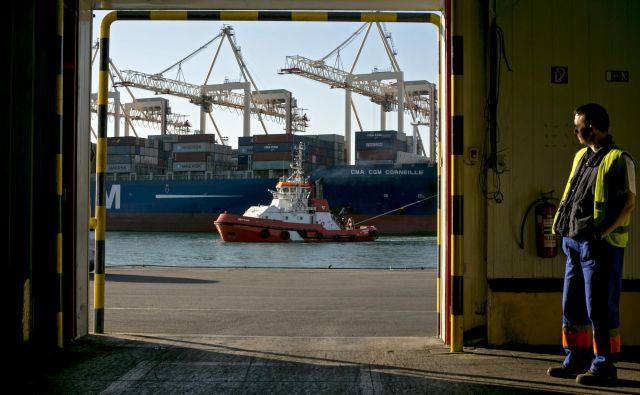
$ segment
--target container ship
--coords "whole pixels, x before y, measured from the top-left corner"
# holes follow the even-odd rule
[[[289,174],[295,146],[301,142],[307,146],[304,170],[310,177],[314,196],[329,200],[335,215],[348,214],[356,224],[375,225],[380,234],[428,234],[436,232],[437,173],[434,161],[408,152],[413,140],[400,132],[386,130],[355,132],[355,165],[346,165],[344,136],[333,134],[303,135],[283,134],[258,135],[239,138],[237,151],[226,145],[218,144],[212,134],[170,135],[157,135],[146,138],[128,137],[113,137],[108,139],[106,188],[107,198],[107,229],[114,231],[214,231],[213,220],[221,213],[242,214],[248,206],[268,205],[272,198],[270,190],[280,177]]]

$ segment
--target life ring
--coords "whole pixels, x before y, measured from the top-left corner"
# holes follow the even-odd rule
[[[281,239],[285,241],[290,239],[290,233],[288,231],[284,230],[283,230],[280,235]]]
[[[339,235],[335,235],[333,238],[335,242],[336,240],[336,242],[340,241],[340,237]]]
[[[260,236],[264,239],[268,238],[270,236],[270,232],[269,229],[262,229],[260,233]]]

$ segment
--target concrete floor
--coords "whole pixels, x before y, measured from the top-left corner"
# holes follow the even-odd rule
[[[104,334],[86,336],[58,353],[32,360],[28,376],[15,376],[23,393],[104,394],[363,394],[484,393],[512,394],[529,393],[640,393],[640,360],[636,350],[623,349],[624,361],[618,364],[620,379],[614,388],[581,387],[573,380],[550,378],[545,373],[549,366],[559,365],[563,359],[560,348],[552,350],[531,349],[517,350],[466,347],[463,353],[451,353],[435,335],[435,275],[434,271],[214,269],[137,268],[108,270]]]

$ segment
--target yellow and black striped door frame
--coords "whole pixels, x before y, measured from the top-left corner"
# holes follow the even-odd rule
[[[258,21],[271,22],[276,21],[287,22],[378,22],[421,23],[430,23],[440,27],[440,16],[434,13],[422,12],[405,12],[399,13],[383,12],[310,12],[276,11],[114,11],[105,15],[101,23],[100,32],[100,52],[98,86],[98,135],[96,151],[96,182],[95,215],[91,222],[95,229],[94,307],[94,333],[104,333],[105,253],[106,219],[106,195],[105,182],[107,143],[108,72],[110,28],[112,23],[119,20],[154,21]]]
[[[64,4],[63,0],[57,0],[57,34],[58,46],[57,50],[60,57],[56,72],[56,114],[59,131],[58,147],[55,161],[56,197],[57,212],[56,215],[56,270],[58,294],[56,317],[57,339],[56,343],[58,348],[62,348],[64,343],[63,332],[63,306],[64,302],[63,297],[63,224],[62,220],[63,214],[62,210],[63,196],[63,71],[64,67],[63,62],[64,57],[63,48],[63,36]]]
[[[451,207],[450,247],[451,253],[451,266],[450,270],[451,278],[450,288],[451,298],[450,316],[451,338],[450,348],[452,352],[458,352],[463,350],[463,332],[464,328],[463,313],[463,225],[464,203],[463,197],[464,187],[463,181],[464,151],[463,84],[464,64],[462,26],[459,14],[457,15],[453,6],[456,1],[452,1],[451,20],[452,24],[451,29],[451,87],[450,91],[451,97],[451,116],[450,120],[451,142],[450,172],[451,184],[451,199],[449,203]]]

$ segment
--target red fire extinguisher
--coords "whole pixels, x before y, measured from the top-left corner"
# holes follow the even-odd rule
[[[543,258],[554,258],[557,254],[557,239],[555,234],[553,234],[553,223],[556,210],[556,206],[543,197],[542,202],[536,206],[535,210],[536,226],[536,233],[537,255]]]
[[[552,191],[542,194],[542,197],[536,200],[529,205],[522,222],[521,231],[521,237],[520,248],[524,249],[524,240],[523,236],[526,219],[531,208],[535,207],[535,220],[536,248],[538,256],[544,258],[552,258],[558,255],[557,237],[553,232],[553,221],[557,208],[550,200]]]

